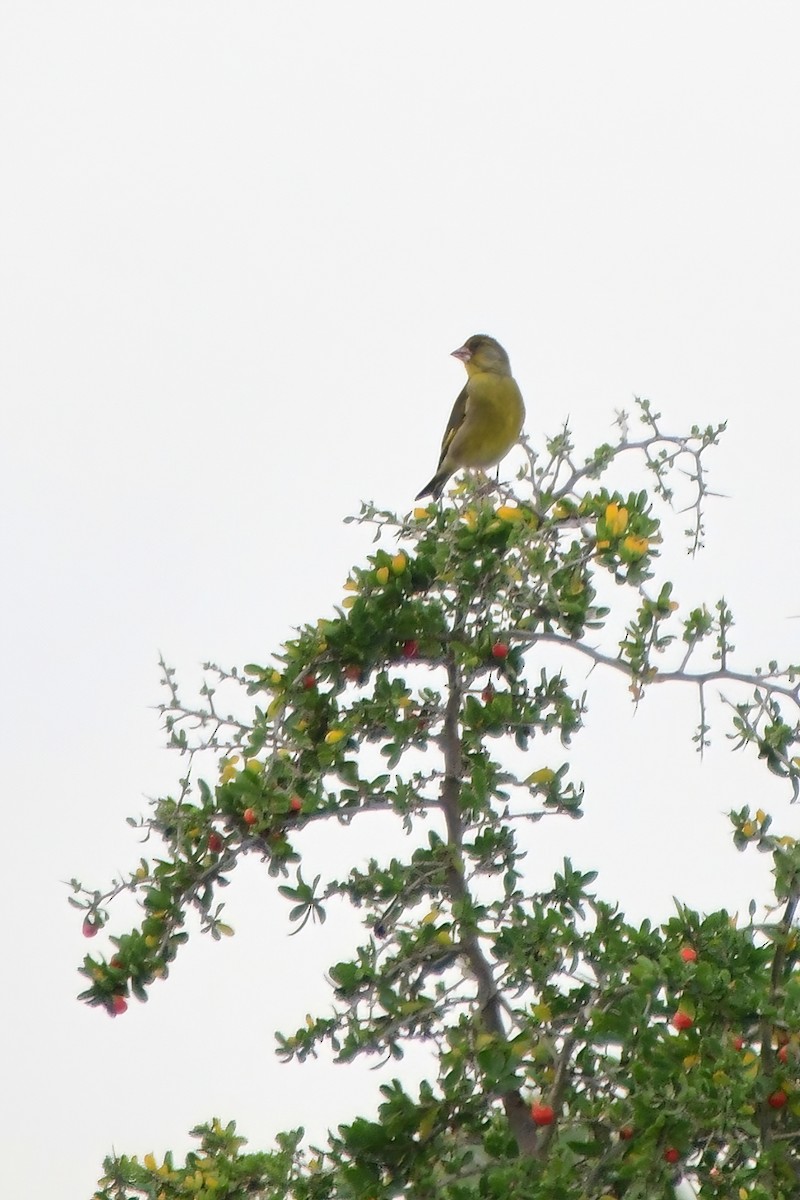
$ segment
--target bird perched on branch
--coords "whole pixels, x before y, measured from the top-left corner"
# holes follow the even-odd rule
[[[461,467],[486,469],[498,464],[518,440],[525,415],[525,408],[519,388],[512,375],[508,354],[496,340],[486,335],[479,334],[469,337],[463,346],[451,353],[466,366],[468,380],[455,402],[444,436],[437,471],[417,496],[417,500],[429,495],[439,499],[447,480]]]

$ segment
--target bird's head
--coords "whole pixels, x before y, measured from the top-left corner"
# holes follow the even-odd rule
[[[501,345],[493,338],[487,335],[477,334],[467,339],[463,346],[452,352],[453,356],[463,362],[469,375],[481,372],[491,372],[510,376],[511,370],[508,355]]]

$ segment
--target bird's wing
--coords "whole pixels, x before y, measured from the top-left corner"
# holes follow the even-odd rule
[[[469,384],[467,382],[454,403],[443,438],[438,466],[442,464],[452,441],[464,421],[469,397]]]

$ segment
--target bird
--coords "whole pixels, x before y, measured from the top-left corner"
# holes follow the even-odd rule
[[[525,415],[525,406],[518,386],[512,375],[509,358],[503,347],[491,336],[476,333],[451,354],[464,363],[468,377],[467,382],[455,401],[442,442],[436,473],[414,499],[418,500],[429,495],[438,501],[447,481],[454,472],[463,467],[485,469],[497,465],[519,439]]]

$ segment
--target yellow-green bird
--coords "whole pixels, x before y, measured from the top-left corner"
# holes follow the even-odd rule
[[[439,498],[447,481],[461,467],[487,469],[499,463],[518,440],[524,419],[525,409],[519,388],[512,375],[508,354],[495,339],[486,335],[476,334],[467,339],[463,346],[451,353],[466,366],[468,381],[455,401],[443,439],[437,471],[417,496],[417,500],[429,495]]]

